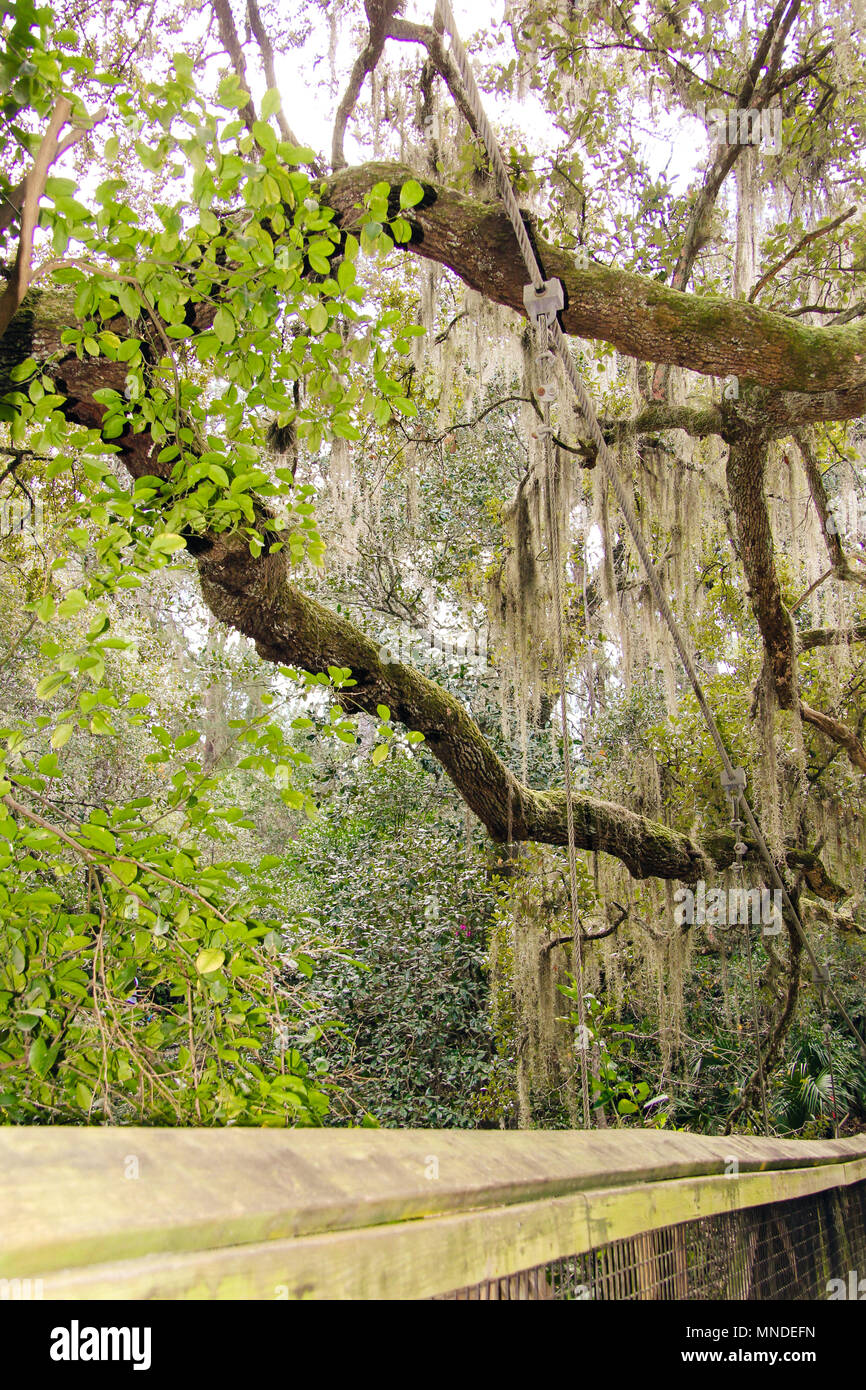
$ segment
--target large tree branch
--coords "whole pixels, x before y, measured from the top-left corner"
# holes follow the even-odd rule
[[[378,704],[387,704],[398,721],[425,734],[427,744],[465,801],[495,840],[533,840],[558,845],[567,844],[566,802],[563,790],[540,791],[521,784],[499,759],[462,703],[412,666],[383,661],[378,644],[342,616],[328,610],[293,583],[285,551],[253,558],[244,534],[221,533],[188,541],[197,561],[205,601],[213,615],[253,641],[263,659],[321,674],[331,666],[350,667],[357,684],[343,696],[347,704],[375,716]],[[724,869],[735,861],[733,831],[711,833],[699,841],[621,806],[593,796],[572,799],[577,847],[618,857],[634,876],[694,881],[713,869]],[[61,351],[59,336],[70,320],[70,291],[34,293],[0,349],[0,379],[16,361],[32,354],[43,360]],[[124,388],[125,364],[70,354],[46,366],[67,398],[63,410],[72,422],[99,428],[105,410],[92,395],[100,387]],[[126,468],[134,478],[150,475],[169,477],[171,462],[160,463],[148,434],[127,432],[116,443]],[[828,879],[818,856],[797,852],[796,866],[811,874],[812,891],[835,900],[842,891]]]
[[[334,665],[351,667],[357,685],[343,697],[346,704],[375,715],[378,704],[387,704],[396,720],[424,733],[428,745],[468,805],[495,840],[536,840],[553,844],[567,844],[566,800],[562,791],[536,791],[521,784],[498,758],[460,701],[411,666],[381,660],[378,645],[346,619],[321,606],[289,580],[283,555],[253,560],[243,536],[214,536],[209,549],[198,558],[203,596],[213,614],[253,640],[260,655],[271,662],[317,672]],[[576,837],[579,848],[606,851],[623,861],[635,877],[655,876],[694,880],[710,866],[706,855],[690,838],[619,806],[593,797],[574,798]]]
[[[792,427],[837,420],[859,419],[866,411],[866,380],[851,388],[811,391],[791,391],[759,390],[751,391],[745,404],[752,417],[760,422],[762,428],[776,436],[789,433]],[[859,346],[853,360],[859,355],[866,362]],[[742,415],[744,403],[741,399],[739,408]],[[840,321],[832,327],[842,326]]]
[[[562,323],[567,332],[607,342],[642,361],[669,361],[707,375],[722,377],[732,375],[774,389],[745,391],[736,404],[726,403],[722,412],[729,420],[721,432],[728,436],[747,412],[779,434],[791,425],[818,419],[855,418],[866,410],[866,324],[822,327],[795,324],[789,317],[725,298],[684,294],[654,281],[610,268],[578,269],[570,255],[534,236],[547,273],[561,278],[568,297]],[[426,198],[409,214],[414,230],[407,251],[447,266],[486,297],[523,314],[524,272],[510,225],[499,205],[476,201],[422,178]],[[396,188],[418,173],[401,164],[374,163],[338,172],[325,182],[326,193],[343,229],[358,226],[364,196],[377,182],[386,181]],[[698,432],[714,432],[723,419],[715,407]]]
[[[703,231],[727,176],[744,150],[745,145],[734,144],[720,147],[714,156],[694,203],[672,278],[672,287],[685,291],[702,243]],[[758,44],[751,64],[737,95],[736,108],[742,110],[751,108],[762,66],[769,60],[768,70],[762,85],[763,96],[755,102],[755,109],[759,109],[769,101],[770,84],[778,70],[784,40],[799,11],[801,0],[780,0]],[[663,398],[668,374],[664,366],[659,366],[654,375],[651,394],[657,399]]]
[[[856,734],[840,721],[801,702],[799,706],[801,718],[812,725],[845,750],[852,765],[860,771],[866,773],[866,749]]]
[[[607,342],[641,361],[665,361],[711,376],[737,375],[742,381],[793,393],[862,392],[866,398],[866,325],[818,327],[796,323],[787,316],[723,297],[689,295],[651,279],[611,268],[579,269],[570,254],[542,240],[526,217],[546,274],[561,279],[568,299],[561,320],[566,333]],[[406,251],[450,268],[473,289],[523,315],[524,266],[509,223],[499,203],[479,202],[427,179],[403,164],[375,162],[341,170],[325,182],[326,196],[344,229],[356,228],[363,219],[363,196],[382,180],[396,189],[411,178],[422,182],[425,199],[408,214],[414,230]]]
[[[19,217],[27,188],[27,177],[3,195],[3,199],[0,205],[0,232],[4,231]],[[88,135],[107,116],[107,107],[103,106],[98,109],[85,125],[74,125],[67,135],[58,142],[53,163]]]
[[[444,46],[443,36],[431,27],[396,18],[391,24],[387,37],[398,41],[418,43],[426,49],[431,64],[443,79],[455,104],[475,136],[479,136],[476,118],[466,97],[456,65]],[[487,158],[485,150],[484,155],[486,166]]]
[[[866,623],[860,623],[850,628],[844,629],[810,629],[802,631],[798,634],[798,640],[801,651],[824,646],[849,645],[861,642],[866,642]]]

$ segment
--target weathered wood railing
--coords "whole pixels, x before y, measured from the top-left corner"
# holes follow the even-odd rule
[[[699,1136],[651,1131],[598,1132],[173,1130],[46,1127],[0,1131],[0,1294],[68,1298],[551,1298],[828,1297],[829,1280],[866,1276],[866,1136],[827,1143]]]

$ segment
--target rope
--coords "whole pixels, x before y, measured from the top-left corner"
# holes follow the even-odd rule
[[[451,38],[451,51],[491,164],[496,183],[535,289],[540,290],[544,283],[544,277],[534,252],[512,188],[509,175],[501,154],[498,142],[486,115],[468,56],[459,36],[450,0],[436,0],[433,27],[440,35],[446,28]]]
[[[559,529],[555,517],[555,466],[551,436],[549,398],[544,401],[542,431],[549,516],[548,521],[553,577],[553,599],[556,612],[556,637],[563,748],[563,763],[567,826],[570,914],[574,945],[573,954],[576,982],[582,1107],[585,1129],[591,1128],[591,1110],[588,1071],[588,1035],[584,994],[582,946],[578,906],[577,860],[572,789],[571,743],[568,722],[564,624],[562,603]],[[467,53],[460,40],[449,0],[437,0],[433,27],[441,33],[446,27],[450,34],[452,53],[489,158],[497,187],[504,204],[534,289],[540,292],[544,287],[544,276],[533,249],[495,136],[484,109]],[[539,356],[550,355],[550,335],[557,325],[553,316],[540,315],[538,319]]]
[[[830,1023],[828,1015],[827,1004],[824,988],[826,981],[826,974],[816,982],[818,987],[820,1004],[824,1017],[822,1030],[828,1055],[830,1082],[833,1131],[833,1137],[838,1139],[838,1109]]]
[[[605,440],[591,399],[578,372],[559,321],[554,317],[549,325],[553,346],[597,450],[597,455],[635,545],[656,603],[668,629],[701,711],[727,777],[734,780],[735,770],[680,630],[670,607],[617,470],[616,464]],[[539,292],[545,285],[544,274],[530,240],[494,133],[486,116],[468,56],[459,36],[450,0],[435,0],[434,27],[440,34],[447,29],[451,42],[451,52],[461,77],[469,104],[485,145],[505,211],[513,230],[534,289]],[[807,955],[815,969],[819,969],[819,963],[747,799],[743,796],[741,802],[746,820],[775,887],[779,890]],[[857,1029],[832,985],[828,985],[828,991],[866,1058],[866,1042]]]
[[[769,1137],[770,1129],[765,1079],[757,1002],[753,970],[753,950],[750,926],[747,921],[744,928],[746,936],[748,971],[748,976],[751,1000],[755,1041],[765,1135]]]
[[[583,970],[583,950],[578,909],[577,859],[572,794],[571,744],[567,710],[567,685],[563,607],[561,580],[562,565],[559,527],[557,523],[555,461],[550,418],[550,391],[544,395],[542,435],[548,508],[548,528],[553,580],[553,599],[556,615],[556,642],[561,715],[564,781],[566,804],[570,906],[578,1013],[580,1073],[584,1128],[591,1128],[590,1098],[588,1074],[588,1059],[589,1037],[586,1022]],[[549,345],[550,321],[547,315],[540,315],[538,322],[539,360],[552,356]]]
[[[748,976],[751,1000],[755,1041],[765,1135],[769,1137],[770,1129],[765,1078],[760,1033],[758,1009],[753,970],[753,950],[750,926],[747,921],[744,927],[746,937],[748,970]]]
[[[765,1135],[769,1136],[770,1130],[764,1063],[759,1022],[759,1015],[753,968],[753,945],[747,912],[744,927],[748,969],[748,977],[759,1082]],[[725,788],[731,808],[731,825],[734,832],[736,861],[732,868],[740,884],[743,867],[742,858],[747,848],[741,841],[740,833],[743,823],[739,818],[743,794],[742,786],[738,785]],[[745,782],[745,773],[741,779]]]

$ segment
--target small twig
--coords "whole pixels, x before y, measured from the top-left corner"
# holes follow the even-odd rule
[[[817,588],[836,572],[835,567],[831,567],[818,578],[793,605],[790,606],[789,611],[791,613],[795,612],[810,596]]]
[[[774,276],[794,259],[805,247],[819,238],[833,231],[855,214],[857,208],[852,206],[849,210],[825,226],[815,229],[803,236],[797,244],[778,262],[767,271],[758,281],[750,292],[747,302],[753,303],[762,289]]]

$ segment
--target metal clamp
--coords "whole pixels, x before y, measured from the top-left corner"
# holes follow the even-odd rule
[[[536,290],[533,284],[525,285],[523,289],[523,301],[528,315],[535,324],[542,315],[548,318],[552,318],[564,308],[564,291],[561,281],[555,277],[544,281],[541,290]]]
[[[742,767],[734,768],[730,776],[724,768],[721,775],[721,784],[724,791],[730,796],[744,793],[746,788],[746,775],[745,771]]]

